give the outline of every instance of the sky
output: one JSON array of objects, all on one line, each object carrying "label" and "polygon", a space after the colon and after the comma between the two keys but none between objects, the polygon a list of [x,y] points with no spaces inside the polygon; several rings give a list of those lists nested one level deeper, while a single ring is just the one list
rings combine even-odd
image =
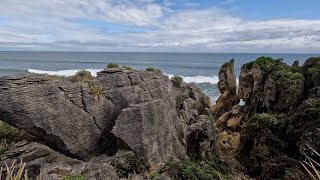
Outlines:
[{"label": "sky", "polygon": [[0,0],[0,51],[84,51],[117,52],[127,51],[132,52],[208,52],[235,53],[239,52],[258,53],[320,53],[320,0],[191,0],[26,0]]}]

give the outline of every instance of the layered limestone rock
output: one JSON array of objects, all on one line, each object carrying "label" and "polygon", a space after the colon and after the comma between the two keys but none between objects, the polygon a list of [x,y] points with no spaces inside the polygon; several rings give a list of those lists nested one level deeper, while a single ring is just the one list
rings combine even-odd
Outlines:
[{"label": "layered limestone rock", "polygon": [[[123,168],[109,158],[118,156],[119,152],[130,152],[130,157],[124,157],[135,160],[125,160],[125,162],[145,164],[144,171],[151,169],[157,169],[163,163],[169,160],[188,160],[191,154],[206,156],[212,152],[214,136],[214,128],[211,122],[212,118],[210,110],[210,100],[193,84],[177,83],[175,79],[171,80],[159,71],[145,71],[125,70],[121,68],[109,68],[99,73],[97,77],[87,81],[73,82],[70,78],[44,75],[20,75],[0,78],[0,119],[18,128],[23,129],[35,137],[50,153],[56,152],[79,162],[74,164],[66,160],[61,160],[61,164],[55,164],[56,161],[38,160],[38,151],[34,149],[36,155],[31,157],[29,162],[34,161],[38,162],[35,172],[42,172],[49,178],[59,178],[63,175],[56,173],[50,174],[54,168],[61,165],[61,172],[79,173],[84,174],[89,167],[105,167],[107,173],[113,171],[107,165],[94,163],[105,163],[110,164],[116,168]],[[119,177],[128,177],[128,173],[140,173],[136,169],[132,169],[120,171]],[[15,159],[18,155],[9,156],[6,154],[1,157],[7,161]],[[108,157],[109,161],[100,162],[101,156]],[[104,177],[98,169],[91,173]],[[45,169],[38,168],[45,165]],[[12,152],[17,148],[13,147]],[[84,175],[90,179],[89,175]]]},{"label": "layered limestone rock", "polygon": [[240,101],[236,92],[236,77],[234,69],[234,60],[231,60],[231,61],[224,63],[221,68],[219,72],[219,77],[218,88],[221,94],[215,105],[213,105],[211,109],[216,119],[226,112],[230,111],[234,105],[239,104]]}]

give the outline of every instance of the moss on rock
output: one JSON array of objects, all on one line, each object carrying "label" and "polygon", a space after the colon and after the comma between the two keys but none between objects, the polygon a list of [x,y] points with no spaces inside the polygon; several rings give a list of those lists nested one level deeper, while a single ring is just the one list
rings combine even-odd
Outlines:
[{"label": "moss on rock", "polygon": [[31,140],[32,138],[32,136],[31,136],[24,131],[18,129],[9,125],[9,124],[2,122],[0,122],[0,155],[4,153],[6,151],[16,142],[23,140]]}]

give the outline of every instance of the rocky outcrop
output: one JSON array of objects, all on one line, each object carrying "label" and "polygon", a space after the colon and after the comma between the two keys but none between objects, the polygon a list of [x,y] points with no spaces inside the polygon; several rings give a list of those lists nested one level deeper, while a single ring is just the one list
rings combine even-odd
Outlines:
[{"label": "rocky outcrop", "polygon": [[236,77],[234,69],[234,60],[231,60],[231,61],[224,63],[221,68],[219,72],[219,77],[218,88],[221,94],[215,105],[213,105],[211,109],[214,115],[215,119],[216,119],[222,115],[222,114],[231,110],[233,106],[239,103],[239,99],[237,94],[236,91]]},{"label": "rocky outcrop", "polygon": [[[48,147],[44,145],[34,142],[21,141],[19,142],[14,144],[14,146],[12,147],[2,155],[0,157],[0,167],[5,167],[5,163],[11,166],[13,163],[18,164],[19,164],[22,159],[26,164],[26,169],[28,169],[28,174],[32,179],[40,174],[40,168],[45,164],[49,164],[57,162],[63,162],[67,163],[71,165],[77,164],[82,162],[82,161],[74,159],[73,159],[55,151]],[[7,173],[5,168],[3,173]]]},{"label": "rocky outcrop", "polygon": [[300,168],[298,160],[301,160],[302,154],[307,154],[310,146],[319,151],[320,147],[316,140],[320,136],[320,132],[316,130],[319,126],[320,111],[319,90],[320,58],[309,58],[302,67],[299,67],[299,62],[295,62],[293,67],[283,63],[281,59],[276,60],[266,57],[261,57],[256,60],[242,66],[240,74],[238,94],[239,98],[244,100],[245,104],[241,106],[237,105],[219,117],[215,124],[219,133],[216,143],[217,149],[222,158],[229,162],[232,167],[239,169],[258,179],[305,179],[304,169]]},{"label": "rocky outcrop", "polygon": [[[72,82],[69,78],[45,75],[20,75],[0,78],[0,119],[33,135],[41,148],[49,149],[49,154],[55,152],[78,162],[74,164],[64,160],[59,163],[55,161],[38,160],[37,156],[42,157],[36,149],[29,150],[36,154],[31,160],[38,163],[35,172],[41,171],[48,178],[60,178],[67,172],[73,174],[82,174],[90,179],[92,174],[96,177],[104,177],[107,173],[114,173],[110,165],[117,169],[118,177],[127,177],[131,174],[154,169],[158,169],[161,164],[169,160],[188,160],[192,154],[205,156],[211,153],[214,136],[214,128],[211,122],[212,118],[210,110],[210,100],[194,84],[176,83],[175,79],[171,80],[159,71],[138,71],[119,68],[109,68],[99,73],[97,77],[86,81]],[[133,168],[123,168],[125,162],[132,164],[146,164],[141,168],[137,169]],[[9,161],[20,156],[16,155],[10,156],[6,154],[1,157]],[[119,156],[119,152],[129,152],[130,156]],[[98,169],[99,165],[105,169],[105,174]],[[122,164],[113,158],[124,159]],[[85,173],[91,168],[90,175]],[[11,151],[16,151],[15,146]],[[58,171],[56,167],[61,167]]]}]

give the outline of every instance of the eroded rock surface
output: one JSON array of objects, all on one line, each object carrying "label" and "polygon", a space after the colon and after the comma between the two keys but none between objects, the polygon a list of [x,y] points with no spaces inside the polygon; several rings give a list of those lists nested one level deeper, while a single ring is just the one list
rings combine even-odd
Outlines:
[{"label": "eroded rock surface", "polygon": [[[35,137],[38,142],[45,144],[40,146],[63,155],[62,156],[82,163],[72,164],[67,161],[63,161],[59,164],[45,161],[38,161],[36,157],[31,159],[38,162],[38,167],[46,164],[42,171],[50,178],[61,178],[62,174],[56,173],[50,174],[51,170],[61,165],[61,172],[79,173],[84,175],[87,167],[98,167],[100,163],[110,164],[115,168],[119,168],[123,170],[124,175],[117,176],[128,177],[128,173],[136,173],[135,169],[124,170],[113,157],[118,157],[119,152],[131,152],[131,156],[125,156],[125,162],[145,164],[144,168],[156,169],[163,163],[169,160],[188,160],[191,153],[186,151],[197,150],[197,154],[210,154],[213,148],[214,126],[210,122],[212,118],[210,110],[210,100],[194,85],[173,82],[158,71],[144,71],[126,70],[119,68],[110,68],[98,73],[97,77],[86,82],[71,82],[69,78],[44,75],[24,75],[5,77],[0,77],[0,119],[18,128],[23,129]],[[93,168],[92,173],[104,176],[98,169]],[[5,154],[4,159],[11,160],[19,155],[10,157]],[[107,158],[101,162],[98,158],[103,156]],[[100,164],[110,172],[108,165]],[[14,147],[11,151],[17,151]]]},{"label": "eroded rock surface", "polygon": [[303,159],[303,154],[310,153],[306,147],[312,147],[318,151],[320,150],[320,145],[316,141],[320,136],[319,128],[320,106],[319,96],[320,58],[309,58],[301,68],[297,61],[291,66],[283,63],[281,59],[276,60],[266,57],[261,57],[256,60],[242,66],[240,74],[238,94],[239,98],[244,100],[245,104],[241,106],[235,105],[231,110],[226,112],[219,117],[215,124],[219,133],[216,143],[218,151],[222,158],[235,168],[241,170],[258,179],[305,179],[304,169],[300,168],[298,160]]},{"label": "eroded rock surface", "polygon": [[223,64],[219,72],[219,77],[218,88],[221,94],[215,105],[213,105],[211,109],[214,115],[215,119],[217,119],[223,114],[226,112],[230,111],[234,105],[238,104],[240,101],[236,92],[236,77],[234,69],[234,60],[229,61],[224,64]]}]

